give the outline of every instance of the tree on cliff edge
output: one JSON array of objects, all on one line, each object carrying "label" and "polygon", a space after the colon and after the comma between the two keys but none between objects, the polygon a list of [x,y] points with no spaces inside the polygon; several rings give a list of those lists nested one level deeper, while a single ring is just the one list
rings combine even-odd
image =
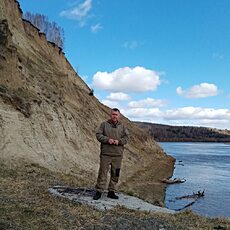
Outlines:
[{"label": "tree on cliff edge", "polygon": [[63,49],[64,47],[64,30],[54,22],[49,22],[48,17],[44,15],[36,13],[34,14],[27,12],[23,15],[23,18],[29,21],[35,26],[42,32],[46,34],[47,39],[51,42],[55,43],[55,44]]}]

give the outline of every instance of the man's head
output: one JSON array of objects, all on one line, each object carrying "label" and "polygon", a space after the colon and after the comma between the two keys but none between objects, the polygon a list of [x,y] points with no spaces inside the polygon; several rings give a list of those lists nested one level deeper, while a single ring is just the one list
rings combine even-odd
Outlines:
[{"label": "man's head", "polygon": [[117,123],[119,121],[120,117],[120,113],[119,109],[115,108],[114,107],[111,111],[111,119],[113,123]]}]

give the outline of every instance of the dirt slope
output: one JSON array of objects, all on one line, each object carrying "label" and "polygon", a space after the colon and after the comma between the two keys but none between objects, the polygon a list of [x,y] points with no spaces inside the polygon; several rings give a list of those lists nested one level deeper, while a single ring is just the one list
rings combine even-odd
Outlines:
[{"label": "dirt slope", "polygon": [[[0,5],[0,130],[0,158],[3,163],[12,166],[27,163],[34,163],[53,171],[72,174],[84,178],[89,177],[93,182],[96,178],[99,162],[99,144],[95,137],[95,130],[100,122],[108,118],[110,109],[99,102],[97,98],[89,95],[90,89],[74,70],[59,47],[47,41],[45,35],[27,21],[22,20],[22,12],[17,1],[13,0],[1,0]],[[142,182],[160,184],[159,190],[153,198],[163,199],[163,187],[157,180],[171,176],[173,167],[173,159],[165,154],[156,142],[127,118],[123,117],[123,121],[127,126],[131,135],[130,141],[125,150],[121,176],[122,188],[126,190],[130,189],[138,194],[144,195],[136,184]],[[156,169],[160,169],[160,173],[156,173]]]}]

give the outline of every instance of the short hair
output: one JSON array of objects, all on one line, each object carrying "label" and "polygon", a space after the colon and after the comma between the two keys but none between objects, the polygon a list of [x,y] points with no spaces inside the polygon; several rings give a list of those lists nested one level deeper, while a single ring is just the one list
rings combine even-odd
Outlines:
[{"label": "short hair", "polygon": [[117,108],[112,108],[112,111],[119,112],[120,114],[120,110]]}]

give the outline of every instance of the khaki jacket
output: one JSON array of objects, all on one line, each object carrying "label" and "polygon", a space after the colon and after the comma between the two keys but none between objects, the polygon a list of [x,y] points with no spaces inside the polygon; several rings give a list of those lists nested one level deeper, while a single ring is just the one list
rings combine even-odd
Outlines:
[{"label": "khaki jacket", "polygon": [[[123,155],[124,147],[128,140],[128,135],[129,135],[128,131],[124,125],[120,122],[116,123],[118,124],[113,124],[111,120],[107,120],[109,121],[102,122],[100,126],[99,126],[97,130],[96,135],[98,141],[101,142],[101,155],[116,156],[121,156]],[[119,144],[117,145],[112,145],[108,143],[108,141],[110,138],[115,139],[119,141]]]}]

